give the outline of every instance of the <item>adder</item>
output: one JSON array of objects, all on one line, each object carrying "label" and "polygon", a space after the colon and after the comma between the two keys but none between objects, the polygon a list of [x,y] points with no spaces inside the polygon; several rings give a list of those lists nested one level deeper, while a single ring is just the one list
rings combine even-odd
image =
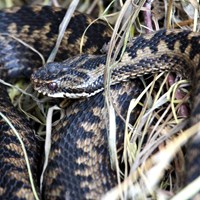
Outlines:
[{"label": "adder", "polygon": [[[111,33],[104,22],[100,21],[91,27],[86,34],[83,49],[84,54],[78,55],[81,34],[93,19],[87,16],[76,12],[71,21],[58,53],[57,61],[61,61],[67,57],[73,56],[62,62],[49,63],[35,72],[31,77],[34,88],[43,94],[55,97],[63,97],[78,98],[85,96],[86,98],[77,100],[67,108],[66,115],[53,131],[51,150],[47,169],[45,173],[41,199],[98,199],[107,191],[117,184],[117,178],[110,166],[106,129],[103,119],[103,72],[107,55],[90,55],[98,54],[104,43],[109,41]],[[117,65],[112,71],[112,93],[114,103],[119,109],[121,113],[125,118],[130,100],[141,92],[142,87],[138,79],[131,80],[139,76],[160,71],[177,71],[190,80],[193,87],[192,97],[193,101],[189,127],[199,121],[199,96],[200,40],[200,34],[189,31],[179,30],[168,31],[161,30],[152,34],[137,37],[128,44],[124,54]],[[41,65],[40,56],[14,38],[18,38],[39,50],[46,59],[55,44],[58,28],[65,11],[59,8],[41,7],[24,7],[0,11],[0,21],[0,58],[2,79],[9,79],[24,76],[29,77],[33,70]],[[29,182],[25,162],[21,161],[23,166],[20,170],[16,160],[23,160],[23,153],[18,147],[19,142],[7,124],[2,119],[0,128],[2,137],[2,158],[0,162],[0,169],[8,181],[3,178],[0,179],[0,196],[5,199],[35,199]],[[188,143],[186,184],[199,175],[198,164],[200,160],[199,149],[199,133]],[[19,119],[21,126],[31,134],[22,136],[29,154],[34,154],[29,149],[31,144],[38,155],[37,149],[40,149],[37,139],[29,127],[28,122],[22,123]],[[9,101],[1,99],[0,108],[14,124],[18,121],[11,117],[11,113],[26,121],[19,112],[15,111],[11,104],[11,109],[5,110]],[[120,146],[123,139],[124,122],[117,116],[118,145]],[[39,157],[30,159],[34,177],[39,173],[34,163],[38,163]],[[2,85],[1,97],[5,94],[5,89]],[[138,110],[135,110],[132,121],[136,117]],[[80,30],[75,32],[77,25]],[[26,182],[19,185],[22,180]],[[29,63],[34,59],[34,64]],[[10,134],[12,139],[7,139]]]}]

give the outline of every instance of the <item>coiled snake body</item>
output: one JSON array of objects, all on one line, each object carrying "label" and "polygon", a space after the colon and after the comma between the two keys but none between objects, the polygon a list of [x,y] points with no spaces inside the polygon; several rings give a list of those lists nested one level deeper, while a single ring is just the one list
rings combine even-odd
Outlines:
[{"label": "coiled snake body", "polygon": [[[53,132],[53,142],[49,160],[49,164],[45,174],[43,189],[43,199],[99,199],[102,194],[111,188],[116,185],[116,174],[110,169],[106,132],[106,128],[103,122],[103,95],[101,91],[103,90],[103,72],[106,59],[106,55],[96,56],[83,54],[68,59],[61,63],[50,63],[45,66],[34,73],[31,78],[35,89],[50,96],[59,97],[71,97],[76,98],[82,96],[87,96],[96,95],[86,99],[78,100],[67,109],[66,116]],[[191,80],[193,88],[193,102],[190,123],[192,125],[199,121],[200,117],[199,112],[199,86],[200,52],[200,34],[189,31],[183,31],[179,30],[171,31],[162,30],[152,34],[138,37],[129,43],[124,54],[117,65],[112,71],[112,94],[115,103],[124,117],[128,107],[128,103],[133,96],[137,96],[140,92],[141,85],[135,81],[129,80],[138,76],[159,71],[175,71],[179,72]],[[28,66],[30,59],[39,60],[37,55],[17,41],[3,32],[11,33],[33,46],[40,47],[39,49],[46,57],[53,47],[57,33],[51,32],[51,23],[44,18],[39,17],[47,14],[53,16],[58,14],[57,22],[63,18],[60,16],[63,11],[59,10],[55,11],[47,7],[30,8],[16,9],[13,14],[13,11],[1,12],[0,17],[7,19],[7,23],[0,23],[0,57],[1,69],[5,76],[10,77],[20,76],[27,73],[28,75],[32,72],[32,68],[28,68],[22,72],[15,69],[16,65],[23,67]],[[200,146],[199,135],[198,133],[190,142],[188,146],[188,170],[186,182],[189,182],[200,174],[197,166],[200,161],[199,144]],[[60,50],[58,59],[63,59],[62,56],[67,52],[71,55],[75,55],[77,49],[72,45],[79,42],[80,37],[74,38],[72,31],[72,26],[74,26],[78,17],[85,20],[86,25],[90,22],[89,18],[85,18],[86,15],[76,14],[71,23],[71,28],[67,32]],[[84,52],[98,52],[102,43],[99,38],[106,36],[109,40],[110,33],[106,28],[103,22],[99,22],[95,26],[96,33],[101,33],[93,43],[98,42],[96,47],[91,46],[88,37],[85,43],[85,48]],[[15,20],[21,16],[26,9],[30,12],[32,17],[40,21],[39,27],[28,19],[23,22]],[[122,140],[124,124],[118,116],[117,121],[118,143],[120,144]],[[6,195],[2,191],[8,187],[2,179],[0,182],[1,186],[0,195]],[[39,45],[39,40],[45,40],[48,38],[54,38],[45,44]],[[17,192],[11,194],[20,199]],[[1,101],[1,111],[5,109]],[[71,51],[67,50],[66,46],[71,47]],[[16,50],[11,54],[11,48]],[[1,166],[6,163],[3,159]],[[0,130],[5,131],[2,125]],[[119,83],[122,81],[127,81],[127,83]],[[34,65],[40,65],[39,61]],[[45,47],[48,52],[44,51]],[[42,31],[42,35],[38,35]]]}]

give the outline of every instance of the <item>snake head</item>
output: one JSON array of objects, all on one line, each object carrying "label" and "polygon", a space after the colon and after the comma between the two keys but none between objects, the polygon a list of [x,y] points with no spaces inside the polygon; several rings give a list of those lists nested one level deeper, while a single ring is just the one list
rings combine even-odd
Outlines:
[{"label": "snake head", "polygon": [[[59,86],[60,88],[60,82],[58,76],[61,70],[59,63],[54,62],[56,63],[48,63],[43,67],[42,67],[32,74],[31,79],[34,89],[40,93],[43,93],[43,95],[47,95],[50,96],[54,94],[55,92],[56,94],[60,93]],[[60,97],[63,97],[61,94]]]},{"label": "snake head", "polygon": [[63,98],[64,97],[73,98],[88,97],[93,95],[104,89],[103,88],[103,73],[104,67],[101,66],[104,65],[106,57],[102,56],[90,56],[86,54],[76,56],[59,63],[57,62],[48,63],[43,67],[42,67],[32,74],[31,79],[34,89],[38,91],[39,93],[43,93],[43,95],[47,95],[51,97],[59,97]]}]

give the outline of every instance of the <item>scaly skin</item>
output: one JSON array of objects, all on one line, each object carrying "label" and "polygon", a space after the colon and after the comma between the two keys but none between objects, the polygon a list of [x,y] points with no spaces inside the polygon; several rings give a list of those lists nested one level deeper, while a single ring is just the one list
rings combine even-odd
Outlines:
[{"label": "scaly skin", "polygon": [[[9,125],[0,117],[0,175],[1,173],[0,182],[0,199],[4,199],[19,200],[26,199],[35,200],[34,196],[30,182],[27,167],[25,160],[24,154],[20,143],[18,139],[13,131]],[[33,129],[27,119],[12,105],[5,89],[1,84],[0,89],[0,111],[13,125],[19,134],[24,144],[29,160],[35,186],[37,194],[40,198],[39,187],[39,178],[41,166],[40,167],[41,157],[41,143],[38,139],[33,131]]]},{"label": "scaly skin", "polygon": [[[112,70],[111,81],[111,85],[121,82],[128,81],[144,74],[151,74],[157,72],[171,71],[180,73],[184,76],[189,79],[193,87],[192,94],[192,104],[191,115],[188,126],[191,126],[200,121],[200,80],[200,33],[195,33],[190,31],[178,30],[169,31],[161,30],[152,34],[137,37],[130,42],[127,46],[125,52],[117,65]],[[48,64],[41,68],[32,75],[32,81],[35,89],[44,94],[54,97],[61,97],[78,98],[82,96],[89,97],[103,90],[104,71],[106,59],[106,55],[92,55],[84,54],[66,60],[60,63],[57,62]],[[189,183],[200,175],[200,170],[199,166],[200,160],[200,130],[189,142],[187,147],[186,166],[186,176],[185,183]]]}]

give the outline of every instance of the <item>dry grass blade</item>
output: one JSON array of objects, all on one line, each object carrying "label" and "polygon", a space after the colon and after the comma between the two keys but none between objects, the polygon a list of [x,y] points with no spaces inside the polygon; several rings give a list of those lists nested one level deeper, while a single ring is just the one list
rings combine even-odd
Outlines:
[{"label": "dry grass blade", "polygon": [[5,80],[0,79],[0,83],[7,86],[15,89],[19,91],[25,95],[28,95],[29,96],[35,101],[42,103],[40,100],[33,95],[28,93],[20,88],[13,85],[9,83],[4,81]]},{"label": "dry grass blade", "polygon": [[172,11],[173,7],[172,9],[173,5],[173,0],[169,0],[169,2],[167,8],[167,20],[166,25],[167,23],[166,28],[169,29],[171,28],[171,21],[172,15]]},{"label": "dry grass blade", "polygon": [[194,20],[194,22],[193,31],[196,32],[198,27],[198,18],[200,9],[199,0],[196,0],[196,2],[194,2],[195,6]]},{"label": "dry grass blade", "polygon": [[[45,157],[44,161],[43,168],[40,178],[40,189],[42,192],[43,181],[44,173],[48,164],[49,152],[50,154],[51,146],[51,138],[52,126],[52,122],[53,112],[56,110],[60,110],[62,109],[57,106],[52,106],[54,107],[49,108],[46,121],[46,130],[45,147]],[[61,119],[63,116],[64,115],[61,115]]]},{"label": "dry grass blade", "polygon": [[200,188],[200,177],[197,178],[192,182],[188,185],[186,187],[173,197],[172,196],[171,200],[187,200],[192,198],[193,196],[194,195],[199,192]]},{"label": "dry grass blade", "polygon": [[12,35],[5,33],[1,33],[1,35],[7,36],[12,38],[17,41],[23,45],[27,47],[37,54],[38,54],[41,59],[42,63],[43,66],[45,64],[45,60],[42,54],[37,50],[28,44],[26,43],[22,40],[18,38],[13,35]]},{"label": "dry grass blade", "polygon": [[70,5],[66,13],[64,18],[63,19],[61,24],[60,24],[58,37],[56,43],[56,44],[49,57],[47,61],[47,63],[49,62],[53,62],[54,60],[60,45],[66,29],[75,10],[79,2],[79,0],[73,0]]},{"label": "dry grass blade", "polygon": [[[179,87],[180,88],[181,85],[189,83],[188,82],[187,80],[183,80],[181,81],[180,81],[176,83],[173,84],[170,88],[167,95],[167,99],[171,102],[172,113],[174,117],[176,123],[178,124],[179,122],[175,108],[174,104],[179,102],[176,100],[175,101],[176,91]],[[172,95],[170,98],[170,94],[172,93]],[[182,100],[178,100],[181,102],[182,102]]]}]

